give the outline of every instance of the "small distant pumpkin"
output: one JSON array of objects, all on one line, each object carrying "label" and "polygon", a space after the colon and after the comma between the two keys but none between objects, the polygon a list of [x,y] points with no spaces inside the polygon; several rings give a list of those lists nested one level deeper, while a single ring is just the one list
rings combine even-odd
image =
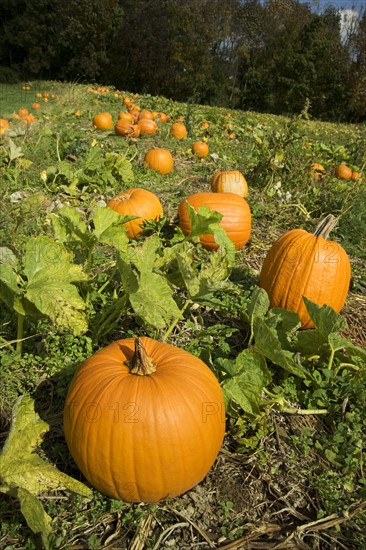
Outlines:
[{"label": "small distant pumpkin", "polygon": [[355,171],[353,171],[352,174],[351,179],[360,182],[364,181],[363,180],[362,173]]},{"label": "small distant pumpkin", "polygon": [[202,158],[208,155],[209,151],[209,148],[207,144],[203,141],[196,141],[192,146],[192,153],[198,157],[198,158]]},{"label": "small distant pumpkin", "polygon": [[144,160],[149,168],[163,174],[169,173],[173,170],[174,164],[173,156],[169,150],[162,148],[152,148],[145,154]]},{"label": "small distant pumpkin", "polygon": [[123,118],[119,119],[115,125],[114,130],[115,134],[120,136],[127,137],[138,138],[140,135],[140,129],[139,125],[135,124],[132,122]]},{"label": "small distant pumpkin", "polygon": [[346,165],[342,163],[335,167],[335,176],[340,179],[352,179],[352,169],[350,168]]},{"label": "small distant pumpkin", "polygon": [[31,104],[31,108],[35,110],[40,110],[41,108],[41,104],[38,102],[34,102]]},{"label": "small distant pumpkin", "polygon": [[9,124],[8,120],[1,118],[0,119],[0,134],[2,134],[8,127],[9,129]]},{"label": "small distant pumpkin", "polygon": [[168,122],[170,117],[166,114],[163,112],[158,112],[156,117],[157,118],[155,119],[164,124]]},{"label": "small distant pumpkin", "polygon": [[139,114],[139,120],[142,119],[147,119],[152,120],[154,119],[154,115],[153,112],[147,109],[142,109]]},{"label": "small distant pumpkin", "polygon": [[133,122],[134,120],[133,115],[129,112],[125,111],[121,111],[118,116],[118,120],[126,120],[129,122]]},{"label": "small distant pumpkin", "polygon": [[24,115],[28,115],[29,113],[28,109],[23,107],[22,107],[18,109],[17,113],[21,118]]},{"label": "small distant pumpkin", "polygon": [[212,191],[221,193],[224,192],[228,192],[237,194],[245,198],[248,196],[248,185],[247,181],[242,173],[238,170],[230,170],[226,171],[221,171],[214,174],[211,179],[210,183]]},{"label": "small distant pumpkin", "polygon": [[171,125],[170,133],[174,138],[179,139],[186,139],[187,137],[187,130],[186,126],[182,123],[181,122],[177,122]]},{"label": "small distant pumpkin", "polygon": [[142,118],[143,119],[139,119],[138,124],[139,125],[141,134],[146,135],[153,135],[157,132],[158,128],[157,124],[154,120],[150,119]]},{"label": "small distant pumpkin", "polygon": [[314,162],[311,166],[310,174],[311,178],[315,181],[318,181],[324,178],[325,174],[325,169],[321,164]]},{"label": "small distant pumpkin", "polygon": [[[241,249],[249,240],[251,232],[251,224],[252,218],[250,208],[245,199],[234,193],[215,193],[204,192],[194,194],[189,196],[181,202],[178,208],[179,224],[181,229],[185,235],[189,234],[191,230],[190,221],[186,201],[197,211],[201,206],[208,206],[211,210],[219,212],[223,215],[219,225],[224,228],[228,236],[234,244],[237,250]],[[213,235],[200,235],[200,241],[203,247],[210,250],[216,250],[219,246],[215,241]]]},{"label": "small distant pumpkin", "polygon": [[101,112],[103,113],[96,114],[93,118],[93,126],[99,130],[109,129],[113,127],[113,119],[110,113],[106,112]]},{"label": "small distant pumpkin", "polygon": [[163,207],[158,197],[153,193],[147,190],[140,188],[132,188],[121,192],[107,202],[107,206],[111,208],[122,215],[126,215],[137,216],[137,218],[124,224],[126,228],[128,237],[131,238],[137,237],[142,231],[141,226],[145,220],[158,220],[163,214]]},{"label": "small distant pumpkin", "polygon": [[28,114],[23,115],[20,117],[21,121],[26,122],[27,124],[28,127],[36,121],[36,116],[35,118],[32,114],[28,113]]}]

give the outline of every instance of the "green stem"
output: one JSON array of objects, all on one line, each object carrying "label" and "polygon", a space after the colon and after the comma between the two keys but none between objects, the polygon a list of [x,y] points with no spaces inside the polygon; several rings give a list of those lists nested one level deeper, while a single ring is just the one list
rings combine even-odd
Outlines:
[{"label": "green stem", "polygon": [[104,334],[104,331],[106,327],[116,321],[122,314],[124,308],[128,300],[128,296],[129,295],[125,294],[116,301],[112,306],[112,310],[109,315],[105,316],[99,323],[99,327],[95,334],[94,339],[96,342],[100,337],[100,336]]},{"label": "green stem", "polygon": [[305,415],[328,414],[326,413],[328,413],[327,409],[300,409],[289,407],[285,407],[281,409],[281,412],[288,413],[286,414]]},{"label": "green stem", "polygon": [[21,356],[22,350],[22,342],[24,334],[24,315],[18,313],[17,320],[17,333],[16,354],[20,356]]},{"label": "green stem", "polygon": [[332,368],[332,366],[335,354],[335,350],[333,349],[332,348],[330,355],[328,363],[328,367],[327,367],[330,371]]},{"label": "green stem", "polygon": [[170,325],[164,334],[162,338],[162,341],[166,341],[166,340],[170,335],[177,324],[182,317],[184,312],[187,308],[189,305],[193,303],[191,300],[186,300],[185,304],[184,305],[180,311],[181,315],[180,316],[175,318]]},{"label": "green stem", "polygon": [[60,135],[58,134],[56,134],[56,152],[58,161],[61,162],[60,152],[59,147]]}]

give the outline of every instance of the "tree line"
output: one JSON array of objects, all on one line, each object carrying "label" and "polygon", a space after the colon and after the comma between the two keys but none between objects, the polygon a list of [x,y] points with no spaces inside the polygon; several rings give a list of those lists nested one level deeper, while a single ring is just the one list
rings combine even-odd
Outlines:
[{"label": "tree line", "polygon": [[318,13],[311,9],[311,5],[294,0],[42,0],[33,3],[23,0],[2,0],[0,10],[0,80],[53,79],[114,85],[121,90],[165,96],[176,100],[279,114],[293,114],[301,111],[308,100],[311,115],[318,119],[360,121],[366,119],[366,13],[360,13],[357,21],[349,18],[346,25],[342,24],[341,13],[331,6]]}]

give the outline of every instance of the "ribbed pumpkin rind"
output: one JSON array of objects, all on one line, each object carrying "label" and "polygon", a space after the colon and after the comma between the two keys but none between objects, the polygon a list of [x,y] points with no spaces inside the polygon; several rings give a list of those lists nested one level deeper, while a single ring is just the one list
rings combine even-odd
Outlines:
[{"label": "ribbed pumpkin rind", "polygon": [[[141,233],[141,224],[146,220],[157,220],[163,213],[163,208],[161,202],[155,194],[147,190],[139,188],[131,188],[120,193],[108,201],[107,206],[111,208],[122,215],[134,215],[139,217],[123,225],[125,225],[129,238],[133,238],[137,236]],[[128,197],[128,200],[120,200],[122,197]]]},{"label": "ribbed pumpkin rind", "polygon": [[216,378],[204,363],[184,350],[144,337],[142,342],[148,354],[158,366],[156,372],[148,376],[131,375],[124,361],[132,358],[134,347],[134,338],[116,341],[85,361],[78,370],[69,388],[64,410],[64,433],[71,455],[81,471],[90,483],[101,492],[113,498],[134,502],[157,502],[163,498],[176,496],[185,492],[201,481],[209,471],[221,447],[225,431],[225,411],[222,390]]},{"label": "ribbed pumpkin rind", "polygon": [[223,171],[215,173],[212,177],[210,183],[212,192],[229,192],[237,194],[245,198],[248,196],[248,185],[246,180],[244,176],[240,171],[236,170],[232,170],[228,171]]},{"label": "ribbed pumpkin rind", "polygon": [[345,303],[350,283],[351,271],[350,262],[347,254],[339,243],[315,236],[302,229],[294,229],[283,234],[272,246],[268,252],[263,263],[259,280],[260,286],[268,293],[271,307],[278,307],[294,311],[298,313],[303,328],[313,328],[314,326],[307,312],[303,296],[320,306],[327,304],[339,313]]},{"label": "ribbed pumpkin rind", "polygon": [[[185,235],[189,234],[191,229],[186,204],[186,200],[197,211],[200,206],[206,206],[224,215],[219,225],[224,228],[228,236],[233,242],[238,250],[242,248],[249,240],[251,232],[251,212],[248,204],[245,199],[234,193],[215,193],[198,193],[191,195],[182,201],[178,207],[179,225]],[[218,245],[215,241],[213,235],[201,235],[200,240],[202,246],[208,249],[213,250],[217,249]]]}]

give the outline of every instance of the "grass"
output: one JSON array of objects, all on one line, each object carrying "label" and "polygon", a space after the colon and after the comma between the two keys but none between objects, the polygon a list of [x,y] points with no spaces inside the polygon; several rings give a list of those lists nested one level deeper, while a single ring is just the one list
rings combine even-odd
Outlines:
[{"label": "grass", "polygon": [[[51,235],[52,216],[65,204],[77,209],[87,219],[93,209],[126,187],[143,187],[156,193],[163,204],[166,220],[157,230],[166,244],[173,237],[178,204],[191,193],[210,190],[210,178],[217,170],[240,169],[249,183],[249,202],[253,218],[252,239],[237,255],[230,279],[236,291],[217,293],[217,306],[196,304],[172,332],[168,342],[186,348],[214,368],[218,359],[232,359],[242,350],[250,335],[240,313],[248,302],[267,250],[277,237],[288,228],[301,227],[313,232],[319,220],[330,212],[340,218],[332,236],[348,251],[352,266],[352,283],[343,315],[348,321],[347,338],[366,349],[364,330],[366,313],[366,182],[338,180],[334,175],[334,167],[343,161],[356,171],[365,172],[365,125],[330,124],[310,120],[306,106],[303,113],[291,120],[284,117],[174,102],[167,98],[144,95],[133,98],[141,107],[168,113],[173,121],[183,115],[189,132],[187,140],[174,140],[169,133],[170,124],[160,124],[158,135],[128,140],[92,128],[92,118],[97,112],[108,111],[117,119],[125,92],[93,93],[85,85],[44,81],[30,83],[30,90],[23,90],[21,85],[2,85],[0,96],[0,117],[8,117],[22,106],[30,108],[36,92],[50,94],[29,129],[11,118],[12,133],[0,135],[0,174],[2,185],[0,201],[0,245],[10,248],[19,259],[30,236]],[[361,405],[348,410],[349,403],[364,403],[365,377],[362,370],[352,378],[348,372],[330,378],[315,358],[317,385],[306,388],[275,370],[271,391],[279,391],[290,402],[313,407],[329,406],[331,412],[326,419],[313,415],[306,417],[288,415],[266,406],[256,418],[249,418],[239,409],[229,411],[224,445],[215,464],[203,482],[183,496],[154,505],[134,505],[108,499],[95,490],[92,502],[60,491],[41,495],[41,501],[53,521],[50,548],[224,548],[257,547],[362,548],[366,546],[365,532],[364,419]],[[58,329],[46,318],[26,316],[22,356],[16,354],[17,323],[12,311],[3,306],[0,313],[0,446],[4,443],[9,429],[12,406],[21,393],[33,396],[38,414],[51,426],[39,451],[42,457],[76,479],[83,479],[68,451],[62,432],[62,411],[67,388],[78,365],[91,354],[114,339],[143,333],[147,328],[130,307],[109,326],[111,331],[96,338],[93,331],[74,336],[71,331]],[[92,327],[98,327],[98,316],[113,309],[113,293],[120,291],[113,275],[113,251],[99,243],[92,249],[89,285],[79,285]],[[0,548],[39,548],[39,539],[26,525],[14,496],[5,495],[0,504]],[[175,160],[174,171],[164,176],[147,169],[143,161],[146,151],[153,146],[169,148]],[[205,138],[211,150],[209,156],[199,160],[191,154],[192,142]],[[71,243],[76,263],[85,265],[88,249],[77,241]],[[320,162],[325,168],[325,177],[316,182],[310,175],[311,162]],[[195,257],[196,265],[203,264],[209,257],[204,251]],[[149,327],[149,335],[160,339],[163,331]],[[207,119],[208,130],[200,126]]]}]

